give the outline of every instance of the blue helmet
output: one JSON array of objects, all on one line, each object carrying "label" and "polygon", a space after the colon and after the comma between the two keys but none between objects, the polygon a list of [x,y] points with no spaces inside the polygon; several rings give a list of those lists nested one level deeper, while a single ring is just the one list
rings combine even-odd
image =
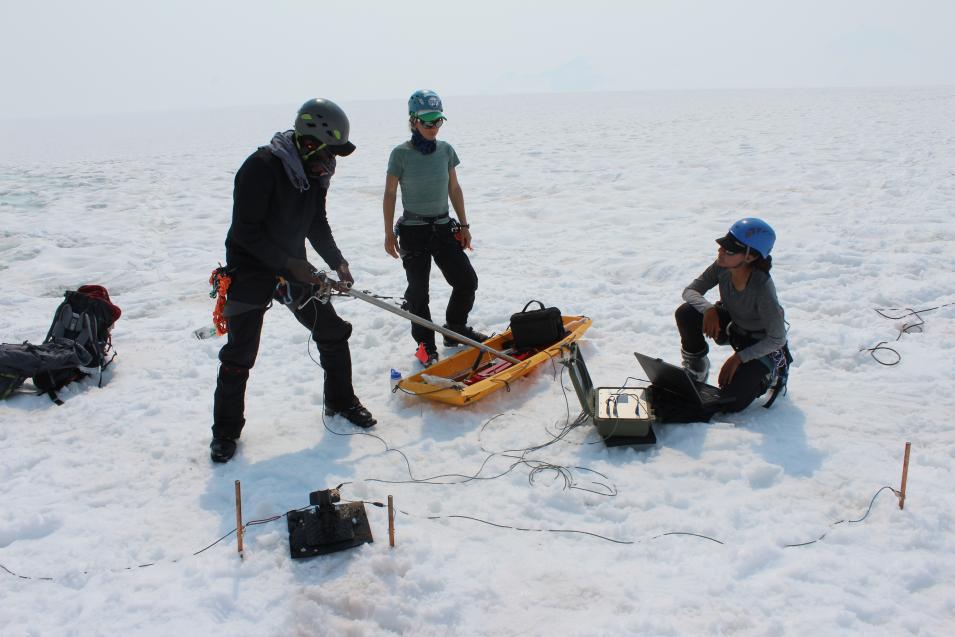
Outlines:
[{"label": "blue helmet", "polygon": [[447,119],[443,114],[443,105],[440,97],[433,90],[417,90],[411,96],[408,101],[408,107],[409,115],[415,118],[425,121],[433,121],[437,119]]},{"label": "blue helmet", "polygon": [[776,234],[770,225],[761,219],[752,217],[739,220],[731,226],[727,238],[731,237],[744,246],[758,253],[764,258],[769,256],[775,242]]}]

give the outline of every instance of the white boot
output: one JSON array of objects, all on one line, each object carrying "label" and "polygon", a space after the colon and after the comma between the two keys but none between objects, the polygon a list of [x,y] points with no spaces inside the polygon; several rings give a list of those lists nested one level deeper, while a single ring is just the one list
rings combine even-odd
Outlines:
[{"label": "white boot", "polygon": [[699,354],[691,354],[681,349],[682,362],[682,366],[689,374],[692,379],[701,383],[705,383],[709,373],[710,365],[706,352]]}]

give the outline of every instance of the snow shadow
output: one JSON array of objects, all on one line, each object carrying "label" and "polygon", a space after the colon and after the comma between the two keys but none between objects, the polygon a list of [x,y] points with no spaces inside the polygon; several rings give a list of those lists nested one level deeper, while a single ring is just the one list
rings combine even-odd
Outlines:
[{"label": "snow shadow", "polygon": [[[666,450],[674,450],[694,460],[703,460],[708,452],[729,447],[742,454],[747,448],[787,475],[797,477],[810,477],[821,467],[825,454],[810,447],[806,436],[804,412],[795,405],[784,399],[778,400],[771,409],[763,409],[762,405],[767,398],[764,394],[746,409],[736,414],[716,414],[709,423],[677,423],[652,425],[658,442],[654,445],[607,447],[607,461],[616,466],[622,466],[638,460],[649,462]],[[604,446],[599,441],[595,447]]]},{"label": "snow shadow", "polygon": [[[779,400],[768,410],[759,408],[760,412],[736,426],[761,435],[760,441],[751,447],[755,451],[768,463],[780,467],[787,475],[797,477],[810,477],[821,467],[825,454],[809,445],[805,431],[806,420],[805,413],[797,406],[784,398]],[[742,413],[753,410],[752,406]]]},{"label": "snow shadow", "polygon": [[[282,454],[258,461],[248,461],[246,452],[254,456],[251,446],[266,443],[261,435],[249,432],[240,439],[238,451],[232,460],[225,464],[215,466],[199,503],[202,508],[221,515],[220,529],[223,534],[235,528],[235,480],[241,480],[244,521],[267,518],[309,505],[309,494],[314,491],[332,488],[355,479],[355,464],[352,457],[352,435],[335,435],[327,431],[310,447],[305,441],[301,450]],[[275,531],[286,534],[286,526],[283,518],[273,523]]]}]

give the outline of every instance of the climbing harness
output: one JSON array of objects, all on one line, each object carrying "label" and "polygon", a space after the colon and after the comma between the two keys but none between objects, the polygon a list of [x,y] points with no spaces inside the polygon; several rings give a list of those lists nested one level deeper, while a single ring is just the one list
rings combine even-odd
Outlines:
[{"label": "climbing harness", "polygon": [[769,390],[770,394],[770,398],[763,406],[767,409],[771,407],[780,394],[786,395],[789,367],[792,360],[787,344],[769,355],[770,359],[774,364],[774,367],[770,374]]}]

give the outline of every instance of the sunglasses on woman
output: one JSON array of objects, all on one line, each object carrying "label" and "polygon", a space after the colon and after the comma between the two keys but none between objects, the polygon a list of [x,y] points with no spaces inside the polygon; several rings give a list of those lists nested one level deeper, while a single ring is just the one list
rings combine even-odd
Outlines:
[{"label": "sunglasses on woman", "polygon": [[421,120],[419,119],[418,121],[423,127],[428,129],[439,128],[443,125],[444,119],[440,118],[431,122]]},{"label": "sunglasses on woman", "polygon": [[741,249],[737,247],[731,250],[721,246],[723,253],[727,256],[732,256],[748,254],[750,250],[745,246]]}]

